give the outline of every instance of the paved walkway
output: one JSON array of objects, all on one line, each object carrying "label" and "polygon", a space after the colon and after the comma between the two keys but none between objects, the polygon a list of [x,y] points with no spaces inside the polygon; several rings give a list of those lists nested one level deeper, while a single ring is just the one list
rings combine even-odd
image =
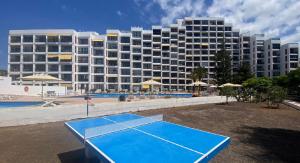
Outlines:
[{"label": "paved walkway", "polygon": [[[0,127],[9,126],[14,126],[30,124],[43,123],[51,122],[62,121],[86,117],[86,104],[79,104],[77,105],[62,105],[54,107],[43,108],[43,107],[26,108],[4,109],[0,109]],[[90,106],[89,117],[99,116],[127,112],[143,110],[156,109],[183,106],[203,104],[212,103],[218,103],[227,101],[225,97],[217,96],[213,96],[209,97],[182,98],[158,99],[148,100],[129,102],[109,102],[96,104],[95,106]],[[230,99],[229,101],[234,101],[234,99]]]},{"label": "paved walkway", "polygon": [[284,101],[285,104],[294,108],[300,110],[300,103],[295,101],[287,100]]}]

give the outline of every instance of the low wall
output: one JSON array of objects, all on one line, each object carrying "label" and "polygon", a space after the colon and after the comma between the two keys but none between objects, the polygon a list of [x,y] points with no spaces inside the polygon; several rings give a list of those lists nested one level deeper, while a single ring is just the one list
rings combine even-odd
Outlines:
[{"label": "low wall", "polygon": [[[0,95],[21,95],[36,96],[40,96],[42,91],[42,86],[33,86],[15,85],[11,85],[11,78],[9,77],[1,77],[0,80]],[[56,95],[65,95],[66,90],[65,87],[59,86],[44,86],[43,89],[44,89],[44,93],[47,93],[47,91],[54,91]]]}]

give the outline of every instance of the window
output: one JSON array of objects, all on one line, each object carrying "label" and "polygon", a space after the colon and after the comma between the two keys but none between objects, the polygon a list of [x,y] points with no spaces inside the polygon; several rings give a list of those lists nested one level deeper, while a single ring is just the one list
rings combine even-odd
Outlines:
[{"label": "window", "polygon": [[88,57],[78,57],[78,63],[88,63],[89,62]]},{"label": "window", "polygon": [[121,80],[122,83],[129,83],[130,81],[130,77],[122,77]]},{"label": "window", "polygon": [[80,38],[79,40],[78,38],[78,43],[81,45],[87,45],[88,43],[88,39],[86,38]]},{"label": "window", "polygon": [[121,53],[121,59],[130,59],[130,53]]},{"label": "window", "polygon": [[298,48],[290,48],[290,53],[297,54],[298,54]]},{"label": "window", "polygon": [[132,31],[132,37],[139,38],[141,38],[141,32],[139,31]]},{"label": "window", "polygon": [[133,76],[141,76],[142,72],[141,70],[133,70],[132,73]]},{"label": "window", "polygon": [[72,45],[62,45],[61,48],[61,52],[72,52]]},{"label": "window", "polygon": [[107,36],[107,40],[110,41],[117,41],[118,39],[118,37],[116,36]]},{"label": "window", "polygon": [[272,44],[272,48],[275,49],[280,49],[280,44]]},{"label": "window", "polygon": [[20,46],[18,45],[11,45],[10,48],[10,52],[13,53],[19,53],[20,51]]},{"label": "window", "polygon": [[89,48],[87,47],[78,47],[78,54],[88,54],[89,52]]},{"label": "window", "polygon": [[121,48],[122,51],[130,51],[130,46],[126,45],[123,45]]},{"label": "window", "polygon": [[33,70],[33,65],[31,64],[24,64],[23,67],[23,71],[26,72],[32,72]]},{"label": "window", "polygon": [[46,46],[44,45],[36,45],[35,48],[35,52],[45,52],[46,50]]},{"label": "window", "polygon": [[114,58],[118,57],[118,53],[114,51],[109,51],[108,53],[108,57],[113,58]]},{"label": "window", "polygon": [[99,64],[103,65],[104,64],[104,60],[101,58],[95,58],[94,60],[94,64]]},{"label": "window", "polygon": [[33,45],[23,45],[23,52],[33,52]]},{"label": "window", "polygon": [[42,54],[36,54],[35,57],[35,61],[38,62],[45,62],[46,60],[46,56]]},{"label": "window", "polygon": [[93,51],[93,55],[96,56],[103,56],[104,54],[104,50],[102,49],[94,49]]},{"label": "window", "polygon": [[58,42],[59,41],[59,37],[57,36],[48,36],[48,42]]},{"label": "window", "polygon": [[143,69],[152,69],[152,67],[150,63],[146,64],[148,63],[144,63],[143,65]]},{"label": "window", "polygon": [[33,36],[31,35],[24,35],[23,38],[23,42],[33,42]]},{"label": "window", "polygon": [[83,82],[90,80],[89,79],[89,75],[87,75],[83,74],[85,75],[81,74],[79,75],[78,76],[78,81]]},{"label": "window", "polygon": [[46,36],[44,35],[36,35],[35,38],[35,42],[46,42]]},{"label": "window", "polygon": [[118,74],[118,68],[109,67],[107,70],[108,70],[108,74]]},{"label": "window", "polygon": [[58,52],[58,48],[59,50],[58,46],[59,45],[48,45],[48,52]]},{"label": "window", "polygon": [[151,62],[152,60],[152,58],[150,57],[143,57],[143,61],[146,62]]},{"label": "window", "polygon": [[35,67],[35,71],[38,72],[45,72],[46,70],[46,65],[44,64],[36,64]]},{"label": "window", "polygon": [[10,62],[20,62],[20,55],[10,55]]},{"label": "window", "polygon": [[96,47],[103,47],[104,45],[103,41],[93,41],[93,46]]},{"label": "window", "polygon": [[20,64],[11,64],[10,67],[10,71],[13,72],[19,72],[20,70]]},{"label": "window", "polygon": [[151,49],[144,49],[143,52],[143,54],[151,54],[152,50],[151,52]]},{"label": "window", "polygon": [[143,35],[143,40],[151,40],[152,39],[151,36],[152,35],[146,34]]},{"label": "window", "polygon": [[10,38],[10,42],[13,43],[20,43],[21,41],[21,36],[11,36]]},{"label": "window", "polygon": [[117,43],[108,43],[107,46],[108,49],[118,49],[118,47]]},{"label": "window", "polygon": [[162,35],[162,37],[170,37],[170,33],[168,32],[163,32]]},{"label": "window", "polygon": [[121,37],[121,43],[130,43],[130,37]]},{"label": "window", "polygon": [[67,42],[71,43],[72,41],[72,36],[61,36],[60,39],[61,37],[61,42]]},{"label": "window", "polygon": [[128,61],[122,61],[121,64],[122,67],[130,67],[130,62]]},{"label": "window", "polygon": [[108,66],[118,66],[118,62],[113,60],[109,60],[107,63]]},{"label": "window", "polygon": [[61,76],[62,80],[67,81],[72,81],[72,75],[70,74],[61,74]]},{"label": "window", "polygon": [[141,63],[133,63],[133,68],[141,68]]},{"label": "window", "polygon": [[143,42],[143,47],[151,47],[152,46],[151,42]]},{"label": "window", "polygon": [[130,69],[121,69],[121,75],[130,75]]},{"label": "window", "polygon": [[87,66],[78,66],[79,73],[80,72],[88,72],[89,71],[89,67]]},{"label": "window", "polygon": [[141,45],[141,40],[133,40],[132,44],[135,45]]},{"label": "window", "polygon": [[102,67],[94,67],[94,73],[104,73],[104,68]]},{"label": "window", "polygon": [[161,29],[153,29],[153,35],[161,35]]}]

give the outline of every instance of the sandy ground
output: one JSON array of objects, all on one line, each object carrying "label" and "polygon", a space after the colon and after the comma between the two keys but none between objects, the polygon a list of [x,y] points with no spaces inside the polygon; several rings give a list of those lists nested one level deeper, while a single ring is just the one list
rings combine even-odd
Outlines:
[{"label": "sandy ground", "polygon": [[[168,121],[229,136],[232,138],[230,146],[214,158],[211,162],[300,162],[300,140],[300,111],[282,105],[279,109],[266,109],[264,104],[255,104],[231,103],[230,105],[212,104],[184,107],[165,109],[152,110],[137,112],[137,114],[143,115],[164,114],[164,119]],[[0,128],[0,158],[1,162],[61,162],[65,163],[88,162],[84,158],[84,151],[83,146],[79,142],[64,125],[62,121],[51,123],[30,125],[15,127],[4,127]]]}]

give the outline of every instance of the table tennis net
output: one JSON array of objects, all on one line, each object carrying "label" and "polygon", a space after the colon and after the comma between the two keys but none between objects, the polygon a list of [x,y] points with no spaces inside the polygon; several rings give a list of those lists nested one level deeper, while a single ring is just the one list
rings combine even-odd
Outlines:
[{"label": "table tennis net", "polygon": [[163,120],[163,115],[154,115],[156,116],[152,116],[135,119],[122,122],[115,122],[115,123],[97,127],[85,129],[85,137],[83,138],[87,139],[98,136],[104,135],[115,132],[123,130],[130,128],[132,128],[148,124]]}]

